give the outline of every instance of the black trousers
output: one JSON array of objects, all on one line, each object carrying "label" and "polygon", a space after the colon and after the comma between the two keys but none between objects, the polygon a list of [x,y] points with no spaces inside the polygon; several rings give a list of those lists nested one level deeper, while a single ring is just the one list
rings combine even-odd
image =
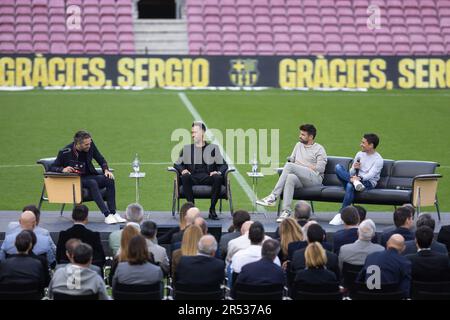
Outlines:
[{"label": "black trousers", "polygon": [[[81,177],[82,187],[88,189],[93,199],[101,211],[105,216],[116,213],[115,187],[115,181],[106,177],[103,175],[87,175]],[[104,201],[101,194],[100,189],[104,188],[106,186],[106,195],[107,207]]]},{"label": "black trousers", "polygon": [[181,176],[181,179],[187,201],[194,202],[194,197],[192,187],[194,185],[212,185],[211,205],[210,209],[215,209],[216,204],[219,198],[221,187],[223,183],[223,179],[222,175],[217,175],[210,176],[206,174],[192,174],[185,174]]}]

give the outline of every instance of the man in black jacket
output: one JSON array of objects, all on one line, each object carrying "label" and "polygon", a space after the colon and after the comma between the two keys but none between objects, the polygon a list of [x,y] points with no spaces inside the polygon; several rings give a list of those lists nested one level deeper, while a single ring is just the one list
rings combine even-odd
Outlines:
[{"label": "man in black jacket", "polygon": [[93,259],[92,263],[102,268],[105,262],[105,256],[101,241],[99,232],[94,232],[85,227],[88,221],[88,208],[84,205],[76,205],[72,213],[72,217],[74,224],[71,228],[60,232],[57,246],[56,259],[59,264],[69,263],[68,258],[66,255],[66,243],[68,240],[73,238],[78,239],[85,243],[89,244],[93,250]]},{"label": "man in black jacket", "polygon": [[207,143],[204,138],[206,127],[204,123],[196,121],[192,125],[191,133],[194,144],[184,146],[179,158],[173,166],[181,173],[181,181],[187,201],[194,203],[194,197],[192,187],[194,185],[212,185],[211,205],[209,211],[209,218],[215,220],[219,219],[215,211],[215,207],[219,197],[221,189],[228,166],[223,158],[217,145]]},{"label": "man in black jacket", "polygon": [[[78,131],[74,137],[74,141],[63,149],[59,151],[58,155],[55,161],[51,166],[50,171],[66,173],[77,173],[81,175],[81,179],[82,187],[89,189],[91,195],[105,217],[105,223],[110,224],[125,222],[125,220],[116,212],[115,191],[114,175],[109,170],[108,164],[97,148],[88,132],[84,131]],[[103,200],[100,189],[106,186],[107,196],[107,207]],[[94,158],[101,167],[103,175],[97,172],[92,163]]]}]

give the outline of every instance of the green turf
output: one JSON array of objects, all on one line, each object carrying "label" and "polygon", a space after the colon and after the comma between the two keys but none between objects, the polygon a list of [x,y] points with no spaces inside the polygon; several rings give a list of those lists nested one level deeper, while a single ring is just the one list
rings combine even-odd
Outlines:
[{"label": "green turf", "polygon": [[[74,132],[83,128],[89,130],[102,153],[115,169],[117,184],[117,199],[119,210],[123,210],[129,202],[134,201],[134,181],[128,177],[134,155],[137,151],[142,162],[163,164],[142,165],[142,171],[148,173],[141,186],[141,202],[146,210],[170,210],[172,177],[166,170],[172,148],[177,142],[171,142],[171,132],[177,128],[189,128],[192,117],[175,91],[151,90],[133,92],[123,91],[89,91],[51,92],[38,90],[29,92],[0,92],[0,210],[17,210],[25,204],[36,202],[39,197],[42,184],[42,170],[39,166],[15,167],[11,165],[32,165],[41,157],[56,156],[59,149],[69,143]],[[298,124],[307,122],[314,123],[318,129],[317,141],[323,145],[329,155],[353,156],[357,150],[362,133],[372,131],[378,133],[382,139],[378,150],[384,158],[438,161],[442,165],[437,171],[445,176],[440,182],[439,195],[442,211],[450,211],[450,181],[448,177],[450,170],[450,131],[448,124],[450,117],[450,92],[437,90],[429,91],[373,91],[366,93],[289,92],[278,90],[270,90],[259,92],[231,92],[187,91],[186,95],[209,126],[223,130],[230,128],[280,129],[280,161],[289,155],[298,139]],[[232,184],[235,208],[251,209],[251,203],[234,178]],[[258,195],[266,195],[275,184],[276,176],[269,176],[260,181]],[[333,211],[338,209],[339,204],[322,203],[316,205],[316,210]],[[393,207],[367,206],[371,210],[391,210]],[[242,174],[250,169],[250,165],[236,165]],[[43,210],[56,210],[59,206],[46,204]],[[206,210],[209,204],[203,200],[200,204],[201,209]]]}]

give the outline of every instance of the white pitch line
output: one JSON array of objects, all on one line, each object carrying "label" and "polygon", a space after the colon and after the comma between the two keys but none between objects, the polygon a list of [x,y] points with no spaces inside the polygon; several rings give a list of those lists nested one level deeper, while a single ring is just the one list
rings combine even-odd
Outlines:
[{"label": "white pitch line", "polygon": [[[187,97],[184,92],[180,92],[178,95],[186,107],[193,117],[195,121],[202,121],[207,128],[208,126],[196,109]],[[245,191],[247,196],[252,203],[255,201],[256,197],[252,189],[240,172],[235,168],[236,171],[234,172],[236,179],[241,187]],[[225,160],[228,164],[231,164],[231,160],[223,147],[209,131],[207,131],[207,134],[211,140],[213,144],[219,145],[219,148],[223,150],[223,156]]]},{"label": "white pitch line", "polygon": [[[42,166],[38,164],[21,164],[19,165],[0,165],[0,169],[3,168],[16,168],[27,167],[31,167]],[[174,163],[170,162],[142,162],[139,164],[144,165],[170,165]],[[130,163],[124,162],[120,163],[108,163],[109,165],[114,166],[131,166],[131,161]]]}]

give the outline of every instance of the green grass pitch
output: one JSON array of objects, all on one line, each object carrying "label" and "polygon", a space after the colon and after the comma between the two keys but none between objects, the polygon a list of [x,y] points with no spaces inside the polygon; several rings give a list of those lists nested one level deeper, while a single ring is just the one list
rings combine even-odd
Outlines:
[{"label": "green grass pitch", "polygon": [[[143,163],[140,169],[148,174],[141,184],[141,202],[146,210],[170,211],[171,207],[172,185],[173,175],[166,171],[170,158],[170,152],[177,142],[171,140],[171,133],[178,128],[189,128],[193,118],[181,100],[177,91],[152,90],[138,91],[52,91],[36,90],[27,92],[0,92],[0,210],[20,210],[23,205],[38,202],[43,181],[41,166],[34,165],[37,159],[56,155],[58,150],[70,142],[75,130],[86,129],[91,132],[98,147],[115,171],[117,188],[117,201],[120,212],[135,199],[134,181],[127,177],[131,170],[131,163],[137,151]],[[450,95],[449,91],[429,90],[404,90],[357,92],[303,92],[274,90],[257,92],[239,91],[185,91],[186,95],[210,128],[224,129],[279,129],[280,141],[279,158],[282,162],[291,152],[298,139],[298,126],[302,123],[314,123],[318,129],[317,142],[323,145],[329,155],[353,157],[358,150],[361,136],[367,132],[377,132],[381,140],[378,150],[384,158],[438,161],[442,165],[437,171],[445,176],[440,180],[438,193],[442,211],[450,211],[450,127]],[[233,177],[232,188],[235,208],[252,209],[252,205],[244,191]],[[258,185],[258,195],[263,196],[269,193],[278,178],[273,175],[264,178]],[[336,203],[315,203],[315,209],[319,211],[337,211],[340,205]],[[391,211],[393,207],[379,206],[367,206],[368,210]],[[249,164],[235,165],[250,183],[245,174],[250,168]],[[59,206],[45,203],[42,210],[58,210]],[[201,210],[207,210],[209,201],[198,201]],[[89,203],[91,210],[98,210],[94,203]]]}]

